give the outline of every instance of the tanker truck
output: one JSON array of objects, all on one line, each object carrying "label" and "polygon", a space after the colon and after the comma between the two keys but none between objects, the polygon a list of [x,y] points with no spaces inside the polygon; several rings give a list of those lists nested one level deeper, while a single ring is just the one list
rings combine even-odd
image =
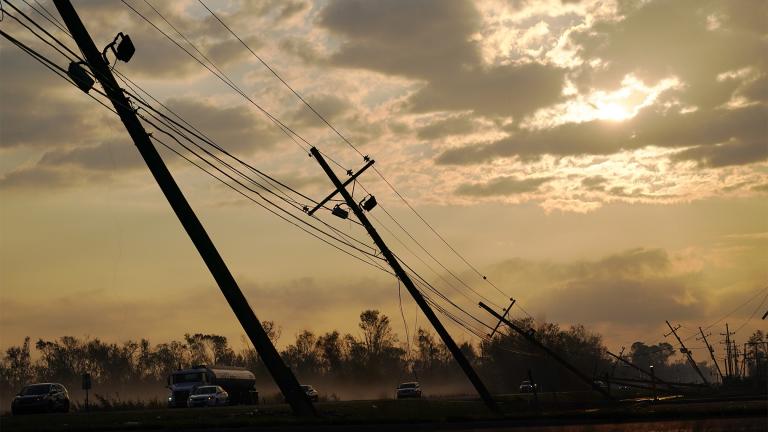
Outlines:
[{"label": "tanker truck", "polygon": [[258,404],[258,393],[255,388],[255,377],[253,373],[242,367],[197,365],[187,369],[181,369],[174,372],[167,378],[167,386],[170,391],[168,398],[168,406],[172,408],[179,407],[186,407],[189,396],[194,389],[202,385],[217,385],[223,388],[229,395],[229,404]]}]

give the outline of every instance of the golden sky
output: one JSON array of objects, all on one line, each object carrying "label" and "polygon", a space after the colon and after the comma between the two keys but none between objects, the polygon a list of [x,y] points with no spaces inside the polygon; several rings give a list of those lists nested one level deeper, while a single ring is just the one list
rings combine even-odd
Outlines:
[{"label": "golden sky", "polygon": [[[207,2],[246,42],[359,149],[377,159],[376,166],[457,251],[536,318],[567,324],[582,323],[604,334],[609,348],[662,341],[667,321],[682,324],[683,336],[711,323],[715,335],[727,320],[742,342],[755,328],[763,328],[768,268],[768,1],[362,1],[358,0]],[[223,334],[238,342],[242,332],[211,277],[143,163],[118,118],[3,39],[0,45],[0,347],[21,343],[24,337],[91,336],[113,341],[146,337],[155,343],[195,332]],[[358,312],[371,307],[385,311],[403,336],[396,279],[348,257],[259,208],[169,152],[160,151],[236,277],[260,320],[274,320],[282,329],[281,346],[291,342],[300,329],[356,331]],[[117,68],[233,153],[318,200],[332,189],[318,165],[245,101],[119,1],[73,1],[98,46],[104,46],[120,31],[130,35],[137,49],[133,59]],[[255,101],[347,168],[358,169],[364,161],[303,106],[196,1],[150,2]],[[506,300],[445,246],[370,170],[361,182],[434,257],[479,293],[502,305]],[[454,301],[481,317],[473,292],[444,284],[449,275],[423,252],[378,208],[370,214],[394,251]],[[69,61],[7,17],[0,27],[65,67]],[[337,229],[370,243],[359,226],[325,216]],[[174,33],[145,2],[127,1],[165,31]],[[74,42],[26,6],[22,10],[74,48]],[[418,320],[414,303],[406,295],[402,306],[410,327]],[[448,325],[458,340],[476,340],[456,326]]]}]

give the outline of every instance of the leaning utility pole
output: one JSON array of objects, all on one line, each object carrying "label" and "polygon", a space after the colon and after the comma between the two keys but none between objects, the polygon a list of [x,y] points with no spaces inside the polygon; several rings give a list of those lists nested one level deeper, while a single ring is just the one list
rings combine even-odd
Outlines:
[{"label": "leaning utility pole", "polygon": [[[341,194],[347,204],[364,227],[391,267],[400,281],[405,285],[409,292],[439,335],[482,399],[492,411],[496,412],[500,410],[489,392],[461,350],[435,314],[421,293],[414,284],[395,256],[387,246],[358,204],[346,188],[346,184],[358,176],[367,168],[372,165],[374,161],[366,157],[366,164],[357,174],[347,173],[352,177],[343,184],[317,149],[313,146],[310,150],[311,156],[315,158],[332,182],[335,189],[330,195],[313,209],[306,211],[310,214],[337,193]],[[345,219],[348,213],[338,207],[333,209],[335,214],[341,213]],[[367,207],[368,212],[373,207]]]},{"label": "leaning utility pole", "polygon": [[713,362],[716,367],[718,373],[720,377],[721,383],[723,382],[723,375],[715,357],[714,350],[710,344],[709,343],[701,327],[699,327],[700,333],[702,337],[701,340],[703,340],[711,356]]},{"label": "leaning utility pole", "polygon": [[681,347],[680,352],[685,354],[689,362],[701,378],[705,384],[709,385],[709,383],[691,355],[690,350],[687,349],[675,331],[680,327],[673,328],[668,320],[666,322],[671,331],[672,332],[664,335],[667,337],[671,334],[673,334],[679,343]]},{"label": "leaning utility pole", "polygon": [[610,375],[612,379],[615,374],[615,372],[620,360],[623,360],[623,354],[625,350],[625,346],[622,346],[618,356],[614,355],[608,351],[606,350],[607,353],[614,356],[617,360],[612,366],[610,371]]},{"label": "leaning utility pole", "polygon": [[132,139],[162,191],[211,272],[224,296],[295,414],[303,416],[315,416],[316,413],[312,404],[301,389],[297,380],[290,369],[285,365],[247,301],[219,253],[167,168],[114,77],[106,60],[96,47],[92,39],[69,0],[54,0],[55,5],[82,53],[95,78],[99,81],[125,126]]},{"label": "leaning utility pole", "polygon": [[629,361],[625,359],[621,355],[617,355],[611,352],[606,350],[606,353],[613,357],[619,361],[631,367],[645,375],[651,378],[652,380],[665,385],[669,387],[673,387],[673,385],[661,379],[654,374]]},{"label": "leaning utility pole", "polygon": [[535,346],[536,346],[558,362],[584,382],[608,399],[614,398],[603,388],[599,385],[554,351],[543,344],[534,337],[534,332],[531,328],[528,332],[506,318],[500,315],[490,307],[480,301],[479,306],[484,309],[496,318],[505,324]]}]

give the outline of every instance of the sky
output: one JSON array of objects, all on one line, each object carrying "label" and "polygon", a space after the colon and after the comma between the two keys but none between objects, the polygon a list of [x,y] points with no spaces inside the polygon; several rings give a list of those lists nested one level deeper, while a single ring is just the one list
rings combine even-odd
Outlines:
[{"label": "sky", "polygon": [[[519,306],[511,316],[582,325],[601,333],[611,351],[638,341],[672,343],[665,320],[679,326],[701,362],[708,356],[693,336],[701,325],[719,342],[727,321],[739,343],[766,324],[760,319],[768,304],[768,1],[441,1],[208,1],[204,2],[261,58],[359,150],[360,155],[325,125],[197,1],[125,1],[191,52],[197,52],[171,29],[170,22],[246,94],[246,101],[120,1],[73,1],[98,47],[106,46],[118,32],[129,34],[137,50],[132,59],[115,67],[227,150],[318,201],[333,188],[303,142],[290,140],[257,107],[267,111],[335,161],[340,177],[363,166],[366,154],[397,194],[372,169],[362,175],[354,198],[373,193],[381,205],[368,214],[393,250],[444,295],[487,324],[496,324],[476,306],[481,296],[502,308],[514,296]],[[191,333],[220,333],[239,345],[244,333],[116,116],[4,39],[0,43],[0,347],[68,335],[118,342],[144,337],[157,344]],[[389,316],[401,337],[426,321],[397,279],[320,241],[271,214],[161,147],[160,153],[214,241],[260,320],[274,320],[282,330],[278,345],[284,348],[302,330],[357,332],[359,312],[377,308]],[[0,28],[67,68],[69,61],[6,15]],[[372,244],[360,226],[323,213],[322,218],[342,233]],[[75,42],[21,2],[10,2],[74,49]],[[478,338],[443,317],[456,340],[478,342]],[[58,18],[51,1],[41,3]]]}]

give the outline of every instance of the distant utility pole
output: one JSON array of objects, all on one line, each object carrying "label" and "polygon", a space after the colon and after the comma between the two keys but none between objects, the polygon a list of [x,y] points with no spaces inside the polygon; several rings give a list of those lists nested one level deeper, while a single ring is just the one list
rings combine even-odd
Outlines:
[{"label": "distant utility pole", "polygon": [[[156,181],[214,277],[227,301],[295,414],[303,416],[317,416],[313,406],[306,396],[292,372],[283,362],[267,335],[219,253],[167,168],[112,74],[106,59],[96,47],[92,39],[69,0],[54,0],[55,5],[82,53],[94,76],[101,84]],[[132,47],[122,51],[124,62],[133,54]],[[118,45],[117,53],[121,51]]]},{"label": "distant utility pole", "polygon": [[731,339],[732,348],[731,350],[731,354],[733,358],[733,370],[734,376],[738,378],[740,377],[739,358],[739,353],[738,346],[735,340]]},{"label": "distant utility pole", "polygon": [[724,342],[726,349],[726,377],[730,377],[734,375],[734,366],[732,360],[732,346],[730,336],[735,334],[729,331],[728,323],[726,323],[726,333],[719,334],[726,337]]},{"label": "distant utility pole", "polygon": [[697,340],[703,340],[711,356],[711,358],[716,368],[720,378],[722,384],[723,380],[723,375],[715,356],[713,347],[709,343],[701,327],[699,327],[700,332],[701,336],[701,339],[697,338]]},{"label": "distant utility pole", "polygon": [[705,384],[709,385],[708,381],[703,374],[693,358],[690,352],[685,346],[683,342],[679,337],[676,332],[679,327],[680,326],[673,328],[669,322],[669,321],[666,321],[667,324],[671,331],[671,332],[665,335],[666,338],[671,334],[673,334],[679,343],[681,347],[680,352],[685,354],[690,364],[698,374],[701,378]]},{"label": "distant utility pole", "polygon": [[746,371],[747,355],[747,343],[744,343],[743,352],[743,357],[741,371],[741,376],[746,379],[747,369]]},{"label": "distant utility pole", "polygon": [[[367,164],[356,174],[348,173],[351,178],[344,183],[338,178],[317,148],[312,147],[309,152],[319,164],[334,185],[335,189],[331,194],[313,209],[306,209],[309,214],[315,211],[337,193],[341,194],[348,206],[366,230],[398,278],[405,286],[419,307],[435,329],[486,405],[494,412],[498,412],[499,408],[484,384],[463,353],[433,311],[395,256],[387,246],[363,211],[361,204],[369,212],[375,204],[375,199],[371,196],[368,204],[364,203],[358,204],[346,188],[347,184],[375,162],[366,157]],[[347,211],[336,207],[333,212],[336,216],[347,218]]]},{"label": "distant utility pole", "polygon": [[609,393],[592,379],[584,374],[564,358],[540,342],[534,335],[533,329],[525,330],[515,324],[508,319],[500,315],[490,307],[480,301],[479,306],[484,309],[519,334],[529,342],[543,351],[558,362],[581,380],[590,386],[594,390],[598,392],[608,399],[614,399]]}]

